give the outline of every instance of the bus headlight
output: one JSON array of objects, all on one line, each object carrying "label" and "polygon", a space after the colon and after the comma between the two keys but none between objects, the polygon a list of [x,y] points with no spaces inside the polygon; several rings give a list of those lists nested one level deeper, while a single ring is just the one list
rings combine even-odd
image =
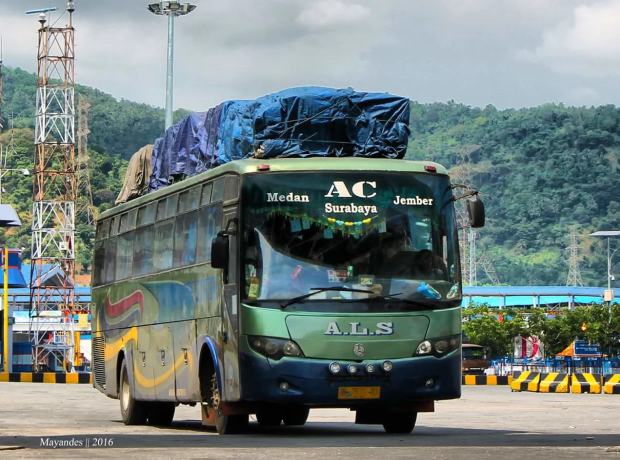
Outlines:
[{"label": "bus headlight", "polygon": [[283,356],[296,357],[304,357],[303,353],[298,345],[293,341],[285,339],[265,337],[253,336],[249,336],[248,340],[251,348],[262,355],[274,360],[280,360]]},{"label": "bus headlight", "polygon": [[455,350],[461,345],[461,334],[452,336],[425,340],[419,344],[414,354],[416,356],[432,355],[436,357],[442,357]]}]

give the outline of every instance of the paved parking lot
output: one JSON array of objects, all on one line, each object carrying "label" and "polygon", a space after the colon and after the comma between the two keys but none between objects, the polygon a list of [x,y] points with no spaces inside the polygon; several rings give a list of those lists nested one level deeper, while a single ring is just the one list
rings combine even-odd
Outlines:
[{"label": "paved parking lot", "polygon": [[354,415],[346,410],[313,410],[306,426],[266,430],[251,422],[247,435],[220,436],[200,426],[198,408],[178,407],[173,426],[164,429],[149,426],[125,427],[120,420],[118,401],[109,399],[87,385],[67,385],[12,383],[0,383],[0,455],[4,458],[168,458],[251,459],[338,458],[396,459],[405,458],[448,459],[522,459],[535,457],[577,459],[620,459],[620,395],[512,393],[506,386],[465,386],[462,399],[437,403],[435,413],[420,414],[417,427],[411,435],[387,435],[382,427],[354,425]]}]

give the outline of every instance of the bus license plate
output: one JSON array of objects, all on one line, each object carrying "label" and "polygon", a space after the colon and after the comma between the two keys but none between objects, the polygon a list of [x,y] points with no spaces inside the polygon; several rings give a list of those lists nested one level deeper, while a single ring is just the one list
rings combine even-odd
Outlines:
[{"label": "bus license plate", "polygon": [[381,387],[340,387],[338,391],[338,399],[380,399],[380,391]]}]

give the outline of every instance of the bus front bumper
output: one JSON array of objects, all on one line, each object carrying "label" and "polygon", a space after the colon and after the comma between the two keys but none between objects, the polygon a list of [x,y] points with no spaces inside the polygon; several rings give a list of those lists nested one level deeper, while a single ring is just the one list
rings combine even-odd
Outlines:
[{"label": "bus front bumper", "polygon": [[[461,356],[457,351],[443,358],[421,357],[389,360],[394,368],[386,373],[381,367],[384,360],[371,360],[359,362],[345,361],[337,361],[341,367],[340,373],[333,375],[328,366],[335,361],[303,358],[283,358],[278,361],[271,360],[251,352],[241,353],[240,368],[242,399],[246,401],[297,404],[331,407],[354,407],[370,404],[390,405],[459,398],[461,394]],[[352,376],[348,370],[348,365],[355,365],[358,371]],[[370,373],[366,370],[368,364],[374,365],[374,372]],[[363,386],[363,389],[350,389]]]}]

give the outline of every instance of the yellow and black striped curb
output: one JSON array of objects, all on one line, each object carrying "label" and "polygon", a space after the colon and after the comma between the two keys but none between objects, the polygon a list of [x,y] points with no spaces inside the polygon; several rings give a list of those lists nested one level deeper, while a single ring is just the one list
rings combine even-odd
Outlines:
[{"label": "yellow and black striped curb", "polygon": [[511,389],[514,391],[526,391],[537,392],[539,387],[540,377],[540,372],[524,371],[522,372],[514,372],[513,379],[511,385]]},{"label": "yellow and black striped curb", "polygon": [[620,394],[620,374],[610,374],[605,376],[605,380],[604,389],[605,394]]},{"label": "yellow and black striped curb", "polygon": [[76,384],[92,384],[92,378],[90,373],[63,373],[59,372],[55,373],[37,373],[27,372],[25,373],[0,373],[0,382],[11,382],[34,383]]},{"label": "yellow and black striped curb", "polygon": [[462,385],[510,385],[512,381],[513,376],[481,375],[462,375]]},{"label": "yellow and black striped curb", "polygon": [[569,393],[570,381],[570,376],[566,373],[542,373],[540,376],[540,380],[539,387],[538,391],[548,393]]},{"label": "yellow and black striped curb", "polygon": [[570,389],[572,393],[581,393],[600,394],[602,386],[601,384],[602,380],[602,375],[600,374],[584,373],[572,374],[571,380],[572,384]]}]

